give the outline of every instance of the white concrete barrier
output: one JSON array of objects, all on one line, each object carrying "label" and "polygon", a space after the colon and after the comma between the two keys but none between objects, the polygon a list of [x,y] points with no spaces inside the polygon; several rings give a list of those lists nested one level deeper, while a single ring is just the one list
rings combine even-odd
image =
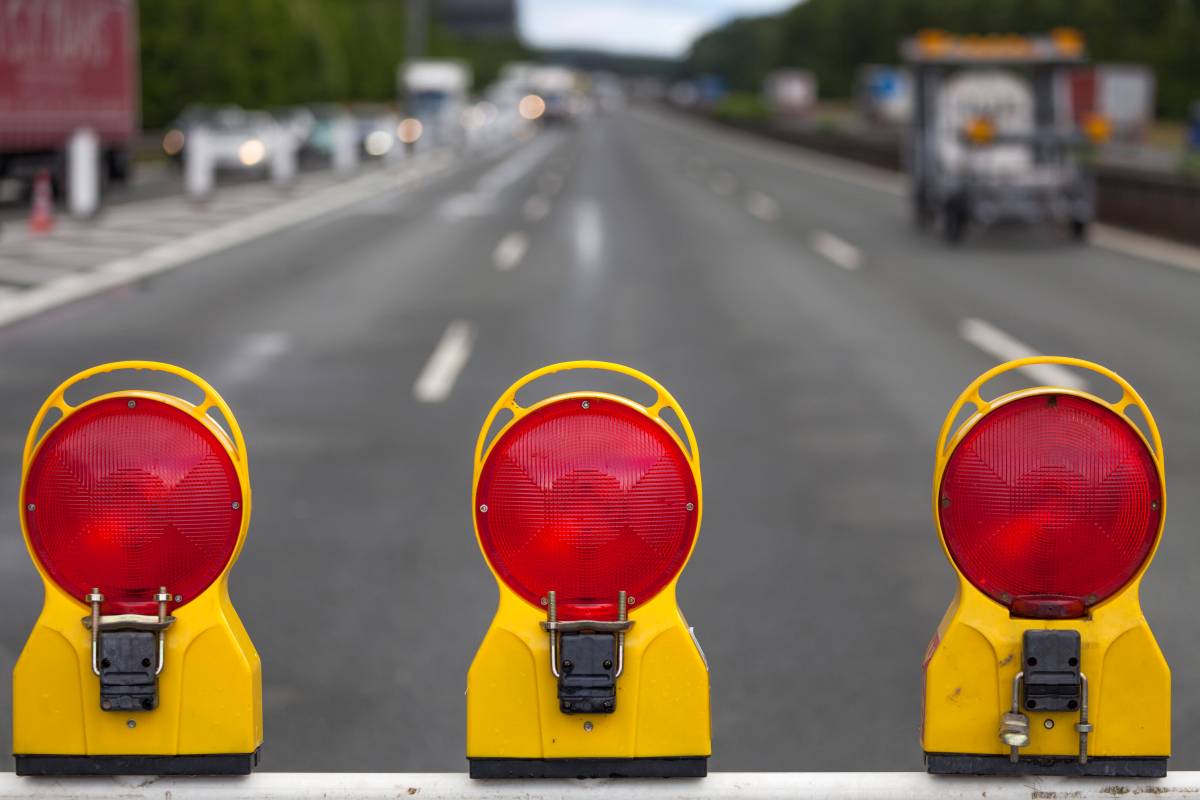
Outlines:
[{"label": "white concrete barrier", "polygon": [[67,181],[68,207],[72,216],[80,218],[92,217],[99,209],[101,172],[99,139],[95,131],[86,128],[76,130],[69,139],[67,165],[68,172]]},{"label": "white concrete barrier", "polygon": [[202,125],[197,125],[186,133],[184,156],[185,190],[189,196],[199,198],[212,194],[215,182],[215,159],[214,144],[211,133]]},{"label": "white concrete barrier", "polygon": [[0,775],[0,800],[66,798],[111,800],[380,800],[412,797],[421,800],[536,800],[589,798],[596,800],[830,800],[1028,800],[1032,798],[1071,798],[1075,800],[1108,800],[1128,796],[1151,796],[1157,800],[1194,800],[1200,792],[1200,772],[1176,772],[1163,779],[1052,778],[1048,777],[991,778],[933,776],[922,773],[715,773],[704,779],[621,779],[603,780],[473,781],[459,773],[372,774],[366,773],[261,773],[246,777],[220,778],[19,778],[11,774]]}]

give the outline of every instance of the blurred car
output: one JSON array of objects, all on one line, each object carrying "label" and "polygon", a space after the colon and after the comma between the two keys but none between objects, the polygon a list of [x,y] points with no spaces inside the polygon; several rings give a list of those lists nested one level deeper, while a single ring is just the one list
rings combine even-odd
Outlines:
[{"label": "blurred car", "polygon": [[332,158],[335,137],[334,130],[338,121],[348,116],[347,112],[342,106],[327,103],[310,105],[306,109],[312,116],[313,122],[300,151],[301,161],[314,159],[324,161]]},{"label": "blurred car", "polygon": [[316,126],[316,116],[312,110],[303,106],[272,108],[270,113],[280,133],[284,135],[289,144],[301,152],[307,147]]},{"label": "blurred car", "polygon": [[398,130],[401,121],[399,115],[388,106],[357,106],[352,109],[355,133],[360,155],[370,158],[381,158],[388,155],[398,144],[397,140]]},{"label": "blurred car", "polygon": [[544,65],[534,70],[530,77],[531,90],[544,103],[543,112],[540,116],[547,121],[566,121],[581,114],[586,110],[587,100],[579,88],[577,75],[574,71],[566,67],[555,65]]},{"label": "blurred car", "polygon": [[210,119],[218,112],[218,108],[199,104],[193,104],[186,107],[182,113],[170,124],[164,134],[162,141],[162,146],[164,153],[170,161],[178,165],[182,163],[188,142],[188,135],[194,128]]},{"label": "blurred car", "polygon": [[261,111],[248,111],[236,106],[211,107],[195,105],[188,107],[164,134],[162,149],[171,160],[182,163],[198,129],[204,128],[209,137],[209,143],[213,150],[214,162],[218,170],[238,172],[258,172],[265,169],[271,149],[279,144],[279,138],[284,130],[269,113]]},{"label": "blurred car", "polygon": [[241,172],[259,172],[266,168],[271,150],[276,146],[279,129],[271,115],[262,111],[246,111],[242,109],[223,109],[207,121],[206,126],[211,136],[215,163],[218,170]]},{"label": "blurred car", "polygon": [[414,59],[402,64],[397,73],[397,89],[408,116],[419,121],[433,142],[442,145],[461,144],[462,132],[460,124],[463,111],[470,106],[469,94],[473,79],[471,67],[467,62],[457,59]]}]

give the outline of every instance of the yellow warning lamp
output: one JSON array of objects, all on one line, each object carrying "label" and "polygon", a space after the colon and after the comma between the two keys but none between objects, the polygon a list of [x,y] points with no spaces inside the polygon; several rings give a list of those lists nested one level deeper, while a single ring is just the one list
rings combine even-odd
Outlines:
[{"label": "yellow warning lamp", "polygon": [[[1127,381],[1102,366],[1073,358],[1037,357],[997,366],[972,382],[952,406],[938,440],[932,504],[941,542],[958,578],[958,591],[926,653],[922,742],[928,770],[935,773],[1073,775],[1156,777],[1165,775],[1170,748],[1170,672],[1138,603],[1140,583],[1161,537],[1166,504],[1162,441],[1149,408]],[[1046,364],[1073,367],[1115,384],[1122,394],[1115,403],[1081,390],[1040,386],[985,400],[983,389],[992,379],[1026,367]],[[1145,422],[1145,435],[1130,418],[1131,410]]]},{"label": "yellow warning lamp", "polygon": [[965,135],[969,142],[975,145],[983,145],[990,144],[995,138],[996,134],[995,125],[989,117],[983,116],[976,116],[969,119],[965,126]]},{"label": "yellow warning lamp", "polygon": [[931,57],[937,57],[944,56],[950,51],[954,38],[945,31],[937,29],[924,29],[919,31],[916,36],[917,47],[924,56]]},{"label": "yellow warning lamp", "polygon": [[[249,523],[251,501],[245,442],[230,409],[212,387],[192,373],[165,363],[125,361],[95,367],[73,376],[54,391],[33,420],[24,448],[20,511],[24,538],[45,586],[44,607],[16,665],[13,678],[13,747],[18,775],[145,774],[246,774],[256,766],[262,735],[260,660],[228,597],[228,574],[243,544]],[[199,404],[156,391],[132,390],[101,394],[72,405],[66,392],[84,392],[86,380],[103,374],[142,371],[188,380],[203,396]]]},{"label": "yellow warning lamp", "polygon": [[[473,778],[606,777],[700,777],[706,774],[711,747],[708,671],[704,656],[676,602],[676,584],[694,546],[701,519],[700,462],[694,434],[681,407],[662,385],[634,369],[604,362],[578,361],[545,367],[521,378],[501,396],[486,418],[475,452],[473,501],[475,528],[480,547],[499,587],[499,607],[469,670],[467,693],[467,753]],[[583,370],[633,378],[654,392],[650,406],[600,391],[574,391],[522,405],[516,395],[546,375]],[[679,433],[664,420],[664,411],[674,415]],[[490,439],[494,425],[504,426]]]},{"label": "yellow warning lamp", "polygon": [[1106,142],[1111,138],[1112,128],[1110,121],[1104,116],[1099,114],[1088,114],[1083,121],[1083,129],[1085,134],[1090,141],[1095,144],[1102,144]]},{"label": "yellow warning lamp", "polygon": [[1061,27],[1051,30],[1050,37],[1055,46],[1062,55],[1074,58],[1082,56],[1084,52],[1085,40],[1082,32],[1077,29],[1068,27]]}]

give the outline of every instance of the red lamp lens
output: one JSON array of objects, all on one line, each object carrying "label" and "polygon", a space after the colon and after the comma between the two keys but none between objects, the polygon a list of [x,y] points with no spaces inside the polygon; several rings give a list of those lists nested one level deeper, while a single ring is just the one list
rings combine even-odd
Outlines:
[{"label": "red lamp lens", "polygon": [[481,471],[476,496],[476,521],[485,554],[504,582],[534,606],[552,589],[556,592],[560,618],[577,619],[614,617],[619,590],[642,602],[661,591],[682,568],[697,533],[698,490],[686,454],[663,424],[622,403],[595,397],[585,402],[574,398],[552,402],[525,415],[496,441]]},{"label": "red lamp lens", "polygon": [[233,554],[242,524],[242,498],[236,469],[218,438],[195,417],[165,402],[144,398],[110,398],[82,407],[53,429],[40,444],[26,477],[23,507],[29,537],[38,560],[54,582],[80,601],[95,586],[105,595],[106,613],[148,613],[155,608],[152,597],[162,585],[190,602],[217,578]]},{"label": "red lamp lens", "polygon": [[1156,465],[1145,442],[1125,419],[1100,403],[1068,395],[1036,395],[1002,404],[978,421],[955,448],[943,473],[939,496],[939,513],[944,540],[955,563],[973,585],[1022,616],[1045,618],[1084,616],[1087,608],[1113,595],[1136,575],[1149,555],[1160,528],[1163,493]]}]

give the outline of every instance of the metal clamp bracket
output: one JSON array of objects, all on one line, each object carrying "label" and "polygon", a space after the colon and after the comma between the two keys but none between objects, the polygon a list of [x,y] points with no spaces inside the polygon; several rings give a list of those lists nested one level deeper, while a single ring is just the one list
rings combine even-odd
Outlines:
[{"label": "metal clamp bracket", "polygon": [[634,623],[627,616],[627,593],[621,590],[618,597],[618,619],[614,621],[581,620],[558,621],[556,591],[549,591],[547,599],[548,619],[540,625],[549,635],[551,671],[557,680],[560,709],[565,713],[611,713],[615,710],[616,680],[623,673],[625,636]]},{"label": "metal clamp bracket", "polygon": [[1087,748],[1089,735],[1094,729],[1088,715],[1088,683],[1086,675],[1080,670],[1080,637],[1076,631],[1025,631],[1023,639],[1022,662],[1026,669],[1014,675],[1011,710],[1002,716],[999,736],[1010,748],[1010,762],[1019,763],[1019,749],[1030,743],[1030,721],[1023,709],[1046,712],[1079,711],[1079,718],[1074,728],[1079,736],[1078,764],[1088,764]]},{"label": "metal clamp bracket", "polygon": [[165,664],[165,632],[176,620],[167,613],[168,604],[173,598],[164,586],[152,598],[158,605],[158,615],[127,614],[103,615],[100,611],[105,598],[97,587],[84,597],[91,607],[91,615],[82,619],[83,626],[91,632],[91,664],[93,673],[100,678],[101,709],[109,711],[151,710],[157,706],[157,678]]}]

